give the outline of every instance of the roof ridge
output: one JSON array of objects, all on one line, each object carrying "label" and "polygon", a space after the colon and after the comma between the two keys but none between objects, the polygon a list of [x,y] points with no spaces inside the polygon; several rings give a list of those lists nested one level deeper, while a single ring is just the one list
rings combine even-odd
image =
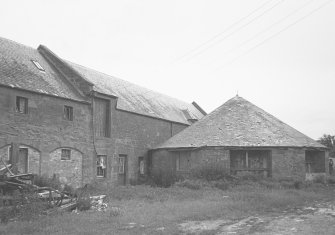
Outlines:
[{"label": "roof ridge", "polygon": [[6,40],[12,43],[16,44],[20,46],[34,50],[36,50],[38,49],[31,46],[26,45],[19,42],[17,42],[13,40],[6,38],[0,36],[0,41],[1,39]]},{"label": "roof ridge", "polygon": [[108,74],[97,70],[80,64],[67,60],[64,59],[65,61],[70,63],[70,67],[72,63],[85,69],[86,69],[102,74],[112,78],[120,80],[133,86],[136,86],[144,89],[148,91],[144,92],[145,93],[139,93],[141,94],[139,95],[144,94],[151,92],[167,97],[168,97],[177,101],[182,102],[188,104],[192,104],[192,102],[189,102],[191,103],[185,101],[171,96],[154,90],[148,88],[141,85],[139,85],[135,83],[130,82],[121,78],[111,75]]}]

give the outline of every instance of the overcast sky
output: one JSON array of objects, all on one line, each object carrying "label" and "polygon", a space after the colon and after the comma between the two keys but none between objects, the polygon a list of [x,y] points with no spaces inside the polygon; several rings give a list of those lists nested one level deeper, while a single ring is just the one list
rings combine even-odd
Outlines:
[{"label": "overcast sky", "polygon": [[195,101],[209,113],[229,99],[238,94],[302,132],[315,139],[319,138],[323,133],[335,134],[335,7],[335,0],[177,0],[139,0],[107,1],[59,0],[55,1],[39,0],[20,1],[12,0],[2,0],[0,11],[0,36],[36,48],[41,43],[63,58],[188,102]]}]

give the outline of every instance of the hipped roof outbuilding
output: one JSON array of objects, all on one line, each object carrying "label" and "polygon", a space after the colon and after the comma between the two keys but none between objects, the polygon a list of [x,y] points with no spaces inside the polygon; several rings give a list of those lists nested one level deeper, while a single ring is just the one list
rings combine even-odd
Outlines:
[{"label": "hipped roof outbuilding", "polygon": [[208,146],[248,147],[302,147],[321,148],[325,149],[326,147],[288,125],[278,119],[240,96],[236,96],[228,101],[218,108],[191,126],[185,129],[162,144],[156,147],[156,149],[198,148]]}]

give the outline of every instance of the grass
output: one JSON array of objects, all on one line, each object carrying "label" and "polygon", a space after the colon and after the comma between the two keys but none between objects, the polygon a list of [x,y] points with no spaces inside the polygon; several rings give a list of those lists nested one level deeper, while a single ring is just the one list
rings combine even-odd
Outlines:
[{"label": "grass", "polygon": [[[290,207],[297,207],[317,201],[329,199],[333,192],[329,188],[319,184],[300,189],[293,189],[271,188],[255,182],[246,182],[223,190],[204,184],[199,188],[189,188],[181,186],[175,186],[168,188],[156,188],[148,186],[140,186],[118,187],[111,189],[90,189],[92,195],[103,194],[107,195],[108,208],[106,212],[91,211],[85,211],[78,214],[66,213],[50,216],[44,216],[32,221],[11,222],[7,224],[0,225],[0,234],[91,234],[95,233],[106,234],[178,234],[178,224],[186,220],[199,220],[220,218],[233,220],[257,214],[264,214],[284,210]],[[118,208],[119,212],[115,213],[112,208]]]}]

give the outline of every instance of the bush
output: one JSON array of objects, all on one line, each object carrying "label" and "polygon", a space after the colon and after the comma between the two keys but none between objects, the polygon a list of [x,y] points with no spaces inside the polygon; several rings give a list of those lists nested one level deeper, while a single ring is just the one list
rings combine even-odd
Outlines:
[{"label": "bush", "polygon": [[199,180],[195,180],[185,179],[187,180],[180,181],[175,183],[174,185],[178,187],[183,187],[195,190],[198,190],[202,188],[204,183]]},{"label": "bush", "polygon": [[214,181],[213,184],[214,187],[219,189],[222,190],[228,190],[230,186],[230,183],[225,181],[219,180],[221,181]]},{"label": "bush", "polygon": [[167,187],[169,187],[174,184],[177,180],[178,179],[174,172],[170,170],[160,169],[162,170],[157,169],[153,171],[151,175],[151,182],[152,186]]},{"label": "bush", "polygon": [[77,205],[77,209],[80,211],[88,210],[90,209],[92,205],[91,206],[91,202],[90,198],[80,198],[79,200],[78,198]]},{"label": "bush", "polygon": [[222,165],[218,164],[213,162],[214,163],[208,163],[191,169],[191,174],[189,175],[193,178],[197,179],[201,179],[205,180],[210,181],[225,179],[231,179],[232,177],[230,176],[229,169],[228,169]]},{"label": "bush", "polygon": [[17,199],[13,201],[13,205],[11,206],[0,208],[0,222],[5,223],[12,219],[29,220],[31,220],[39,216],[49,207],[48,203],[40,200],[37,194],[30,192],[26,192],[22,194],[18,192],[14,192],[13,197]]},{"label": "bush", "polygon": [[329,184],[335,184],[335,177],[331,177],[327,178],[328,185]]}]

